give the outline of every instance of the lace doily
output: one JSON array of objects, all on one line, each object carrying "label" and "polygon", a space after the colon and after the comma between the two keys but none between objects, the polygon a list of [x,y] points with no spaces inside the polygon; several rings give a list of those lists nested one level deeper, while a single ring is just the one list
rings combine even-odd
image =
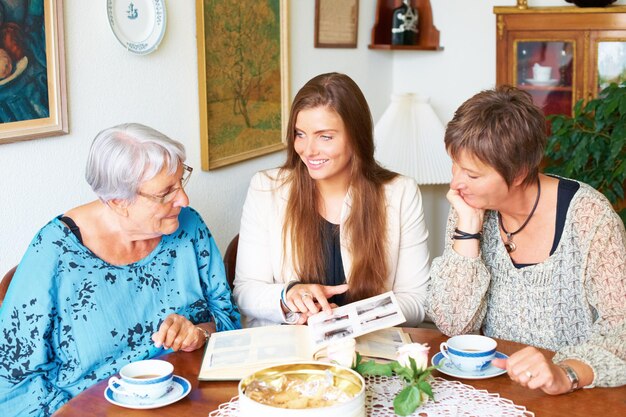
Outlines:
[{"label": "lace doily", "polygon": [[[515,405],[512,401],[502,398],[497,394],[477,389],[457,381],[450,381],[437,377],[430,381],[436,401],[429,401],[420,407],[411,415],[419,417],[463,417],[534,417],[534,413],[527,410],[524,406]],[[395,417],[393,410],[393,401],[396,395],[404,386],[402,379],[395,377],[367,377],[366,382],[366,397],[365,404],[367,417]],[[239,417],[239,406],[238,397],[234,397],[230,402],[221,404],[218,409],[210,413],[208,417]]]}]

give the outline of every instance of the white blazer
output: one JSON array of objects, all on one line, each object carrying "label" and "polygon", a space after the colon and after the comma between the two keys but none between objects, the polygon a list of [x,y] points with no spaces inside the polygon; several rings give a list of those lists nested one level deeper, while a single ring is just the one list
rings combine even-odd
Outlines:
[{"label": "white blazer", "polygon": [[[278,168],[258,173],[252,178],[243,210],[239,239],[234,290],[234,296],[241,312],[245,317],[243,321],[247,327],[284,323],[285,319],[280,304],[280,294],[286,282],[299,279],[294,270],[290,248],[283,254],[282,232],[290,186],[281,186]],[[384,187],[387,204],[387,229],[388,240],[387,251],[389,270],[385,291],[393,290],[407,321],[405,326],[415,326],[424,320],[425,304],[429,279],[429,254],[427,246],[428,233],[425,225],[420,192],[417,183],[408,177],[398,176]],[[341,232],[350,211],[351,201],[350,191],[346,195],[341,212],[340,229],[341,255],[346,278],[349,283],[352,260],[346,234]]]}]

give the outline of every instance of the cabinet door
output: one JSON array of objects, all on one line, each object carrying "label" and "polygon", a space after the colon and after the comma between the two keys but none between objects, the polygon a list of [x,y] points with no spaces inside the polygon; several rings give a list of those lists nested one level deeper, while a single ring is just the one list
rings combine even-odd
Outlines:
[{"label": "cabinet door", "polygon": [[588,65],[588,74],[590,74],[586,90],[586,97],[588,100],[596,96],[604,88],[613,82],[618,83],[626,81],[626,31],[592,31],[590,34],[590,57]]},{"label": "cabinet door", "polygon": [[509,33],[508,44],[512,46],[508,52],[509,72],[508,77],[509,83],[527,91],[532,95],[534,102],[547,114],[570,114],[576,100],[582,98],[584,85],[583,72],[585,56],[584,39],[580,32],[568,31],[517,31]]}]

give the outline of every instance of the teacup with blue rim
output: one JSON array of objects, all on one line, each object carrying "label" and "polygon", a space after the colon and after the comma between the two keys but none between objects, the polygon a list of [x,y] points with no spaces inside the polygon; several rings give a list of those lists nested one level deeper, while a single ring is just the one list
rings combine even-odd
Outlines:
[{"label": "teacup with blue rim", "polygon": [[125,365],[119,372],[120,378],[114,376],[109,379],[108,386],[114,393],[132,398],[144,400],[155,400],[165,395],[172,384],[174,366],[170,363],[162,360],[153,360],[142,360]]},{"label": "teacup with blue rim", "polygon": [[464,372],[476,372],[484,370],[490,365],[496,354],[497,341],[488,337],[479,335],[459,335],[451,338],[446,342],[441,343],[440,348],[442,355],[448,359],[455,367]]}]

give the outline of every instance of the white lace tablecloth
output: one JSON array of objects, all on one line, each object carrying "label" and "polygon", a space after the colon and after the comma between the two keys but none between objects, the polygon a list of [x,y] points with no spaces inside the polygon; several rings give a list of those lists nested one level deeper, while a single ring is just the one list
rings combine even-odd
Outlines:
[{"label": "white lace tablecloth", "polygon": [[[457,381],[450,381],[437,377],[430,382],[436,401],[430,401],[420,407],[411,415],[422,417],[433,417],[437,416],[448,417],[531,417],[535,414],[527,410],[524,406],[515,405],[512,401],[502,398],[497,394],[477,389]],[[402,379],[395,377],[367,377],[366,382],[366,416],[371,417],[395,417],[393,410],[393,398],[404,387]],[[239,406],[238,397],[234,397],[230,402],[220,405],[219,409],[209,413],[209,417],[239,417]]]}]

